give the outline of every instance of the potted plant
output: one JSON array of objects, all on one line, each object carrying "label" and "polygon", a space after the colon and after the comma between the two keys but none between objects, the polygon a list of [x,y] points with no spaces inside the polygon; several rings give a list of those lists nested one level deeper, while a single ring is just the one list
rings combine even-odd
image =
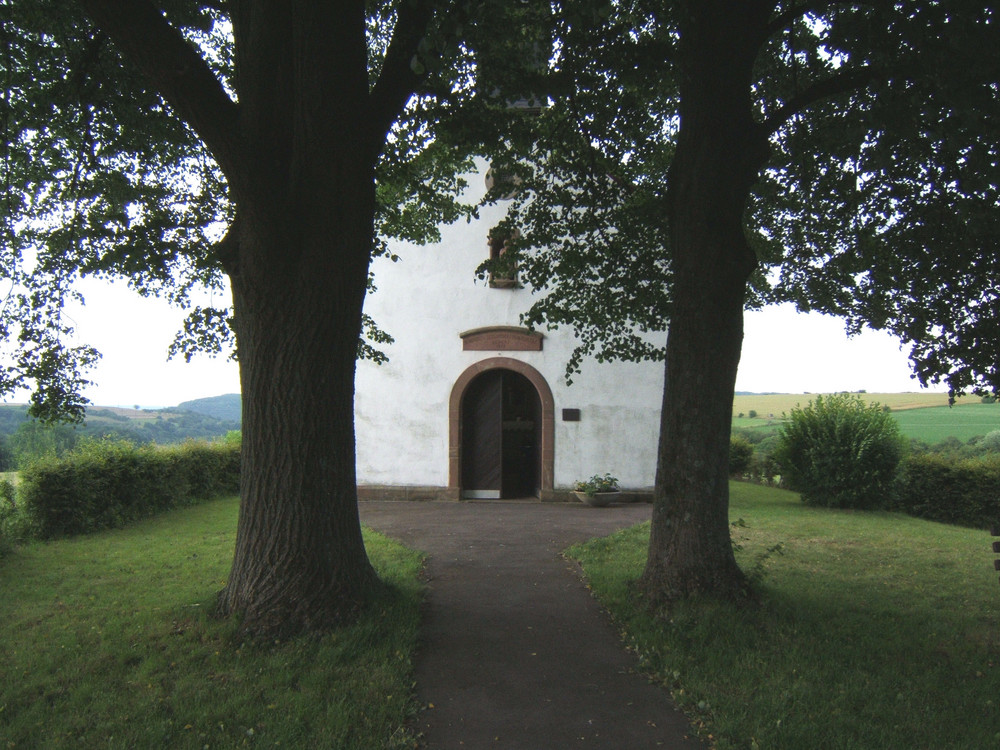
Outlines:
[{"label": "potted plant", "polygon": [[579,500],[591,506],[606,506],[620,494],[618,479],[609,473],[602,475],[594,475],[588,479],[575,482],[574,493]]}]

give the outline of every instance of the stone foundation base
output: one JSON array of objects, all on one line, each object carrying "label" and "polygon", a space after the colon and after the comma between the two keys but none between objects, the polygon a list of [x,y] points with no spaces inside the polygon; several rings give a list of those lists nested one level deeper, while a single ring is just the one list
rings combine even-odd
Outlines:
[{"label": "stone foundation base", "polygon": [[[457,501],[461,499],[457,488],[426,486],[392,485],[358,485],[358,500],[397,501]],[[538,502],[579,502],[571,490],[567,489],[541,490]],[[641,489],[637,490],[622,490],[619,502],[652,502],[654,492],[650,489]]]}]

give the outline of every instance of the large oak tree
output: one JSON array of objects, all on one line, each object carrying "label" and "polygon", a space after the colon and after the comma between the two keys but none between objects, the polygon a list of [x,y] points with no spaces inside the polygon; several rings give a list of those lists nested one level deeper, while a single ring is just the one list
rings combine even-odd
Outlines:
[{"label": "large oak tree", "polygon": [[[733,392],[741,352],[745,306],[779,299],[846,316],[853,327],[868,324],[889,329],[911,343],[915,371],[924,382],[946,381],[954,390],[1000,388],[996,354],[1000,289],[994,272],[1000,233],[1000,35],[993,10],[965,0],[913,1],[637,0],[609,4],[566,0],[555,17],[562,44],[554,64],[557,95],[511,162],[523,185],[511,218],[521,228],[518,261],[526,279],[550,291],[526,317],[535,324],[572,325],[581,333],[581,351],[611,358],[667,357],[651,541],[641,587],[654,602],[701,593],[737,598],[747,585],[734,560],[728,526],[728,453]],[[643,332],[666,322],[670,325],[665,351]]]},{"label": "large oak tree", "polygon": [[465,161],[432,126],[472,90],[456,73],[469,65],[470,47],[457,44],[462,24],[474,29],[478,4],[406,0],[386,3],[243,0],[190,2],[179,0],[44,0],[4,5],[5,267],[12,291],[3,315],[9,350],[2,387],[35,386],[33,411],[44,418],[80,414],[86,367],[98,355],[85,346],[71,346],[73,326],[62,310],[77,275],[124,277],[141,293],[165,295],[182,306],[198,285],[232,289],[232,308],[194,308],[176,345],[184,354],[199,346],[222,352],[231,325],[238,353],[244,405],[240,517],[232,572],[218,601],[222,614],[239,614],[245,633],[270,636],[327,628],[353,615],[378,583],[363,547],[357,508],[353,414],[355,361],[360,353],[377,356],[373,340],[361,340],[370,259],[390,235],[419,241],[435,237],[438,224],[469,212],[457,203]]}]

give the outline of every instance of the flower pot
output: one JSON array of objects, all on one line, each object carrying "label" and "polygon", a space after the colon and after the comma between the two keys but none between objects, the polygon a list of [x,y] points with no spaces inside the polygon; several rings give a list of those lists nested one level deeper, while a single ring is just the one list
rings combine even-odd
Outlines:
[{"label": "flower pot", "polygon": [[602,507],[606,506],[617,499],[620,494],[620,490],[612,490],[614,491],[598,492],[589,495],[586,492],[576,491],[573,492],[580,501],[590,506],[597,507]]}]

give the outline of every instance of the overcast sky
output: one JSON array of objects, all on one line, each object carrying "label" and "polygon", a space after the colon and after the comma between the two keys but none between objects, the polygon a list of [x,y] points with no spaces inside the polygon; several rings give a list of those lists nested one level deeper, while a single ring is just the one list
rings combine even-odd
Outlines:
[{"label": "overcast sky", "polygon": [[[86,289],[87,308],[70,311],[77,325],[78,339],[96,346],[105,356],[90,378],[97,383],[85,393],[95,405],[162,407],[197,398],[239,392],[239,378],[236,363],[199,356],[189,364],[179,360],[167,361],[167,350],[183,318],[183,313],[155,300],[141,299],[127,288],[99,284]],[[885,334],[870,331],[849,339],[840,320],[817,314],[799,314],[789,305],[747,314],[745,344],[736,390],[758,392],[815,393],[837,391],[902,392],[919,390],[919,384],[911,378],[905,352],[901,351],[897,340]]]}]

